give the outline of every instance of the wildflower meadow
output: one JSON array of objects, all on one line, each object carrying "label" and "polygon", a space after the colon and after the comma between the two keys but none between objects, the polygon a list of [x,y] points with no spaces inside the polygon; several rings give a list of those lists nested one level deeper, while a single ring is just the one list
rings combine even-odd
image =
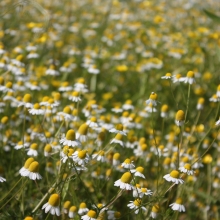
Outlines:
[{"label": "wildflower meadow", "polygon": [[62,0],[0,0],[0,220],[118,220],[220,220],[220,60],[220,2],[215,0]]}]

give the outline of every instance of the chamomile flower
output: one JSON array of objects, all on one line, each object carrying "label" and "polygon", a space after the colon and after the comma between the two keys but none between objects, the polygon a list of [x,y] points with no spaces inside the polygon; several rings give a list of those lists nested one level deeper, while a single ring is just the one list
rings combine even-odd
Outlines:
[{"label": "chamomile flower", "polygon": [[66,106],[66,108],[65,106],[62,112],[58,112],[57,115],[62,121],[64,118],[65,121],[69,121],[73,120],[73,117],[71,113],[71,107],[70,106]]},{"label": "chamomile flower", "polygon": [[120,163],[120,159],[119,161],[120,157],[120,154],[119,153],[115,153],[113,156],[113,161],[112,162],[113,166],[117,167]]},{"label": "chamomile flower", "polygon": [[57,71],[55,66],[54,65],[50,65],[48,69],[47,69],[45,73],[47,74],[45,75],[49,75],[56,76],[60,75],[59,71]]},{"label": "chamomile flower", "polygon": [[18,107],[23,106],[26,108],[32,108],[33,106],[32,102],[31,101],[32,98],[30,94],[25,94],[23,98],[23,101],[19,103]]},{"label": "chamomile flower", "polygon": [[96,220],[96,212],[93,210],[89,210],[86,215],[84,215],[80,218],[83,220]]},{"label": "chamomile flower", "polygon": [[127,135],[125,131],[123,131],[124,126],[122,124],[118,124],[117,123],[116,128],[113,128],[108,131],[111,133],[117,133],[115,134],[120,133],[121,135],[125,135],[126,136]]},{"label": "chamomile flower", "polygon": [[41,175],[38,173],[39,169],[39,163],[36,161],[34,161],[29,165],[28,170],[29,172],[27,178],[28,176],[31,180],[35,180],[38,179],[36,180],[42,179]]},{"label": "chamomile flower", "polygon": [[87,93],[88,91],[86,83],[85,85],[85,80],[83,78],[79,78],[81,79],[78,79],[76,83],[74,85],[74,91],[77,91],[83,93]]},{"label": "chamomile flower", "polygon": [[60,204],[60,196],[57,194],[52,194],[49,199],[49,201],[45,204],[43,205],[42,209],[45,209],[45,213],[51,212],[50,213],[51,215],[55,215],[60,216],[61,212],[60,214],[59,202]]},{"label": "chamomile flower", "polygon": [[179,168],[179,169],[182,173],[186,173],[188,175],[192,175],[196,172],[195,171],[191,169],[191,165],[188,163],[187,162],[184,166]]},{"label": "chamomile flower", "polygon": [[81,204],[80,202],[78,213],[79,215],[83,215],[87,213],[89,210],[87,207],[86,203],[82,202]]},{"label": "chamomile flower", "polygon": [[80,93],[79,91],[73,91],[68,97],[68,99],[72,101],[73,102],[81,102]]},{"label": "chamomile flower", "polygon": [[35,103],[32,107],[28,109],[29,113],[32,115],[43,115],[45,112],[45,110],[41,108],[41,107],[39,103]]},{"label": "chamomile flower", "polygon": [[123,136],[122,134],[118,133],[117,134],[114,139],[111,140],[110,144],[116,143],[122,146],[123,147],[124,147]]},{"label": "chamomile flower", "polygon": [[121,165],[123,168],[127,169],[131,169],[135,167],[136,166],[132,163],[134,162],[130,160],[132,159],[127,158]]},{"label": "chamomile flower", "polygon": [[182,200],[183,199],[179,198],[175,201],[176,202],[169,205],[170,206],[172,210],[181,212],[185,212],[185,208],[183,204],[182,206]]},{"label": "chamomile flower", "polygon": [[75,151],[71,158],[73,159],[73,161],[79,165],[84,166],[89,162],[89,156],[86,150],[78,150],[80,151]]},{"label": "chamomile flower", "polygon": [[27,153],[28,156],[32,156],[36,157],[38,154],[38,150],[37,152],[38,146],[36,143],[32,143],[30,146],[30,147]]},{"label": "chamomile flower", "polygon": [[133,187],[130,183],[132,179],[132,174],[129,172],[125,172],[127,173],[124,173],[120,179],[116,181],[115,180],[114,186],[116,186],[120,188],[121,189],[132,190]]},{"label": "chamomile flower", "polygon": [[19,141],[15,146],[14,149],[18,150],[24,148],[28,147],[30,145],[27,143],[23,143],[23,141]]},{"label": "chamomile flower", "polygon": [[75,206],[71,206],[69,209],[68,217],[72,219],[73,218],[76,216],[77,212],[77,207]]},{"label": "chamomile flower", "polygon": [[81,144],[77,139],[76,141],[75,135],[75,131],[71,129],[67,131],[66,136],[60,139],[60,143],[64,145],[75,147],[80,147],[81,145]]},{"label": "chamomile flower", "polygon": [[154,219],[156,219],[159,213],[159,208],[160,210],[159,205],[158,206],[157,204],[153,206],[151,212],[150,216]]},{"label": "chamomile flower", "polygon": [[63,205],[63,211],[66,215],[69,211],[69,210],[71,203],[68,199],[66,202],[65,200],[65,203]]},{"label": "chamomile flower", "polygon": [[168,109],[169,109],[168,105],[164,104],[163,106],[162,104],[161,110],[161,114],[160,114],[162,118],[166,118],[168,115]]},{"label": "chamomile flower", "polygon": [[77,138],[80,142],[85,143],[87,141],[88,137],[88,134],[87,136],[89,125],[85,123],[81,125],[78,130],[76,134],[76,140]]},{"label": "chamomile flower", "polygon": [[34,162],[35,159],[32,157],[30,158],[28,158],[25,163],[23,167],[19,170],[20,175],[23,176],[28,176],[29,172],[29,170],[28,169],[31,163]]},{"label": "chamomile flower", "polygon": [[152,92],[148,100],[146,100],[146,104],[149,105],[150,103],[154,106],[157,106],[157,94],[153,92]]},{"label": "chamomile flower", "polygon": [[131,100],[127,100],[125,103],[125,104],[122,105],[122,108],[125,110],[133,110],[134,108],[133,104],[132,106],[132,101]]},{"label": "chamomile flower", "polygon": [[104,162],[106,161],[105,154],[106,153],[102,150],[101,150],[97,152],[92,155],[92,159],[96,159],[97,161]]},{"label": "chamomile flower", "polygon": [[168,182],[172,182],[176,184],[182,184],[185,182],[180,178],[178,177],[180,177],[180,173],[176,170],[173,170],[170,174],[166,174],[163,178],[167,180]]},{"label": "chamomile flower", "polygon": [[220,98],[215,94],[213,95],[211,96],[213,97],[209,98],[210,103],[211,102],[216,102],[220,101]]},{"label": "chamomile flower", "polygon": [[185,119],[185,115],[184,111],[180,110],[178,110],[175,117],[175,121],[176,125],[180,127],[181,126],[184,124]]},{"label": "chamomile flower", "polygon": [[138,176],[145,179],[145,176],[143,175],[144,169],[143,167],[138,167],[135,169],[131,169],[130,172],[135,174],[134,175],[134,176]]},{"label": "chamomile flower", "polygon": [[165,76],[162,76],[161,79],[171,79],[172,78],[172,74],[170,73],[166,73]]},{"label": "chamomile flower", "polygon": [[187,76],[182,78],[181,81],[185,83],[191,84],[195,83],[195,80],[194,75],[195,75],[193,71],[188,71],[187,74]]},{"label": "chamomile flower", "polygon": [[69,85],[69,82],[65,81],[66,82],[62,82],[61,86],[59,87],[58,91],[62,92],[66,92],[74,90],[73,89],[73,87]]},{"label": "chamomile flower", "polygon": [[139,213],[140,209],[144,210],[145,212],[147,209],[145,207],[141,206],[142,201],[139,199],[137,199],[133,201],[129,201],[131,202],[127,205],[130,209],[134,209],[135,210],[134,213],[137,214]]},{"label": "chamomile flower", "polygon": [[173,83],[181,82],[183,78],[181,75],[182,74],[177,73],[179,74],[174,75],[172,78]]},{"label": "chamomile flower", "polygon": [[198,109],[196,110],[202,110],[204,107],[205,99],[203,98],[199,98],[197,104],[196,108]]}]

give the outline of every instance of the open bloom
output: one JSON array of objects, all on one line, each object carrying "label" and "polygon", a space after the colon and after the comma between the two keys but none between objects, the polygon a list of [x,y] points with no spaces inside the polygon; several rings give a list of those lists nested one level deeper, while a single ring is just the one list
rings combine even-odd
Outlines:
[{"label": "open bloom", "polygon": [[144,169],[143,167],[137,167],[136,169],[132,169],[131,172],[132,173],[134,173],[134,176],[138,176],[144,178],[145,180],[145,176],[143,175]]},{"label": "open bloom", "polygon": [[123,168],[130,169],[131,169],[135,167],[135,166],[132,161],[128,158],[122,163],[121,167],[122,165]]},{"label": "open bloom", "polygon": [[96,212],[92,210],[89,210],[86,215],[84,215],[80,218],[83,220],[96,220]]},{"label": "open bloom", "polygon": [[74,154],[72,156],[73,161],[79,165],[82,165],[83,166],[89,162],[89,156],[86,150],[82,150],[74,152]]},{"label": "open bloom", "polygon": [[133,186],[130,184],[131,180],[132,180],[132,176],[130,172],[126,172],[126,174],[125,172],[119,180],[115,181],[114,186],[120,187],[122,189],[131,190]]},{"label": "open bloom", "polygon": [[77,147],[81,146],[81,144],[77,139],[76,141],[75,135],[75,131],[71,129],[69,130],[68,130],[65,137],[60,140],[60,143],[64,145],[75,147],[77,146]]},{"label": "open bloom", "polygon": [[134,200],[136,201],[129,201],[131,202],[127,205],[130,209],[134,209],[135,210],[135,214],[138,214],[139,210],[141,209],[145,211],[147,210],[145,207],[141,206],[141,200],[139,199]]},{"label": "open bloom", "polygon": [[41,175],[38,173],[39,169],[39,163],[37,161],[33,161],[28,168],[29,174],[28,172],[28,177],[33,180],[40,179],[42,179]]},{"label": "open bloom", "polygon": [[178,110],[176,114],[175,121],[175,122],[177,126],[182,126],[184,123],[185,118],[185,114],[184,111],[180,110]]},{"label": "open bloom", "polygon": [[188,71],[187,74],[187,76],[182,78],[181,79],[182,82],[186,83],[191,84],[195,83],[194,74],[194,72],[192,71]]},{"label": "open bloom", "polygon": [[157,94],[153,92],[152,92],[148,100],[146,100],[146,103],[147,105],[152,104],[154,106],[158,105],[157,104]]},{"label": "open bloom", "polygon": [[28,176],[28,175],[30,171],[28,169],[30,165],[34,160],[34,158],[32,157],[30,158],[28,158],[25,163],[23,167],[19,170],[20,175],[23,176]]},{"label": "open bloom", "polygon": [[163,178],[167,180],[168,182],[172,182],[176,184],[183,184],[184,182],[180,177],[179,179],[180,174],[177,170],[173,170],[170,174],[166,174]]},{"label": "open bloom", "polygon": [[195,171],[194,172],[191,168],[191,165],[188,163],[187,162],[184,166],[179,168],[180,171],[189,175],[193,175]]},{"label": "open bloom", "polygon": [[83,215],[87,213],[89,210],[87,207],[86,203],[83,202],[81,203],[80,204],[78,212],[79,215]]},{"label": "open bloom", "polygon": [[175,201],[176,202],[169,205],[174,211],[185,212],[185,208],[183,204],[182,206],[182,200],[183,199],[179,198]]},{"label": "open bloom", "polygon": [[159,211],[159,204],[158,206],[157,204],[153,206],[152,209],[150,216],[154,219],[156,219],[158,215]]},{"label": "open bloom", "polygon": [[60,210],[59,206],[60,198],[58,194],[52,194],[49,199],[49,201],[45,204],[43,205],[42,209],[45,209],[45,213],[51,212],[50,213],[51,215],[55,215],[60,216]]}]

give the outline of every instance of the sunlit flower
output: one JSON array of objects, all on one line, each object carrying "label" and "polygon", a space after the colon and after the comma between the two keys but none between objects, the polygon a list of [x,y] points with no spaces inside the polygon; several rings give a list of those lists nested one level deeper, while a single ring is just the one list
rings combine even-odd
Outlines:
[{"label": "sunlit flower", "polygon": [[30,146],[30,147],[27,153],[28,156],[35,156],[35,158],[38,154],[38,150],[37,152],[38,146],[36,143],[32,143]]},{"label": "sunlit flower", "polygon": [[174,75],[172,79],[173,83],[181,82],[183,78],[182,78],[181,74],[178,74]]},{"label": "sunlit flower", "polygon": [[120,179],[116,181],[115,180],[114,186],[120,187],[120,189],[132,190],[133,187],[130,183],[132,179],[132,176],[130,172],[125,172],[127,173],[124,173]]},{"label": "sunlit flower", "polygon": [[130,209],[134,209],[136,211],[133,213],[138,214],[140,209],[141,209],[145,211],[147,210],[145,207],[141,206],[141,200],[139,199],[137,199],[133,201],[129,201],[131,202],[127,205]]},{"label": "sunlit flower", "polygon": [[185,212],[185,208],[183,204],[182,206],[182,200],[183,199],[179,198],[175,201],[176,202],[169,205],[174,211]]},{"label": "sunlit flower", "polygon": [[157,94],[153,92],[152,92],[148,100],[146,100],[146,104],[149,105],[150,103],[154,106],[158,105],[157,104]]},{"label": "sunlit flower", "polygon": [[191,165],[188,163],[186,163],[183,167],[179,167],[179,170],[183,173],[185,173],[189,175],[192,175],[196,172],[191,169]]},{"label": "sunlit flower", "polygon": [[56,76],[60,75],[59,71],[57,71],[55,66],[54,65],[50,65],[50,66],[46,71],[45,73],[47,74],[45,75],[49,75]]},{"label": "sunlit flower", "polygon": [[131,100],[127,100],[125,103],[125,104],[122,105],[122,108],[125,110],[133,110],[134,108],[133,104],[132,106],[132,101]]},{"label": "sunlit flower", "polygon": [[220,101],[220,98],[215,94],[213,95],[211,96],[213,97],[209,98],[210,103],[211,102],[216,102]]},{"label": "sunlit flower", "polygon": [[18,150],[24,148],[28,147],[30,145],[27,143],[23,143],[23,141],[19,141],[15,146],[14,149]]},{"label": "sunlit flower", "polygon": [[180,173],[178,171],[174,170],[169,174],[166,174],[163,178],[167,180],[168,182],[172,182],[176,184],[183,184],[184,182],[180,177],[179,179]]},{"label": "sunlit flower", "polygon": [[79,215],[83,215],[87,213],[89,210],[86,205],[87,204],[83,202],[81,203],[80,204],[78,212]]},{"label": "sunlit flower", "polygon": [[119,161],[120,157],[120,154],[119,153],[115,153],[113,156],[113,162],[112,160],[113,166],[118,166],[120,163],[120,159]]},{"label": "sunlit flower", "polygon": [[82,78],[81,78],[76,81],[78,82],[74,84],[74,91],[77,91],[83,93],[87,93],[88,91],[86,83],[85,85],[85,80]]},{"label": "sunlit flower", "polygon": [[73,102],[81,102],[80,93],[79,91],[73,91],[68,97],[68,99],[72,101]]},{"label": "sunlit flower", "polygon": [[171,79],[172,78],[172,74],[170,73],[166,73],[165,76],[162,76],[161,79]]},{"label": "sunlit flower", "polygon": [[153,206],[151,212],[150,216],[154,219],[156,219],[159,213],[159,204],[158,206],[157,204]]},{"label": "sunlit flower", "polygon": [[69,209],[68,217],[70,218],[74,218],[76,216],[77,212],[77,207],[75,206],[71,206]]},{"label": "sunlit flower", "polygon": [[65,203],[63,205],[63,211],[66,215],[69,211],[69,210],[71,203],[70,201],[65,201]]},{"label": "sunlit flower", "polygon": [[168,115],[168,109],[169,109],[168,105],[164,104],[163,106],[162,104],[161,110],[161,114],[160,114],[162,118],[166,118]]},{"label": "sunlit flower", "polygon": [[116,143],[122,146],[123,147],[124,147],[124,143],[122,139],[123,139],[123,135],[119,133],[118,132],[114,139],[111,140],[110,144]]},{"label": "sunlit flower", "polygon": [[105,154],[106,153],[102,150],[101,150],[97,152],[96,152],[92,155],[92,159],[96,159],[97,161],[104,162],[106,161]]},{"label": "sunlit flower", "polygon": [[195,83],[194,75],[195,75],[193,71],[188,71],[187,74],[187,76],[180,79],[182,80],[179,80],[185,83],[191,84]]},{"label": "sunlit flower", "polygon": [[35,180],[38,179],[36,180],[42,179],[41,175],[38,173],[39,169],[39,163],[36,161],[34,161],[29,165],[28,170],[29,171],[28,176],[31,180]]},{"label": "sunlit flower", "polygon": [[60,204],[60,196],[57,194],[52,194],[49,199],[49,201],[45,204],[43,205],[42,209],[45,209],[45,213],[51,212],[50,213],[51,215],[55,215],[60,216],[61,212],[60,214],[59,202]]},{"label": "sunlit flower", "polygon": [[81,145],[81,144],[77,139],[76,141],[75,135],[75,131],[71,129],[67,131],[66,136],[60,139],[60,143],[64,145],[75,147],[80,147]]},{"label": "sunlit flower", "polygon": [[178,110],[175,117],[175,122],[177,126],[182,126],[184,123],[185,118],[185,114],[184,111],[180,110]]},{"label": "sunlit flower", "polygon": [[128,157],[121,165],[123,168],[130,169],[134,168],[136,166],[133,164],[133,160],[132,162]]},{"label": "sunlit flower", "polygon": [[80,218],[83,220],[96,220],[96,212],[92,210],[89,210],[86,215],[84,215]]},{"label": "sunlit flower", "polygon": [[30,94],[25,94],[23,98],[23,101],[19,103],[18,107],[23,106],[27,108],[32,108],[33,107],[33,103],[32,105],[31,100],[32,98]]},{"label": "sunlit flower", "polygon": [[135,169],[131,169],[130,172],[135,174],[134,175],[134,176],[138,176],[141,177],[145,179],[145,178],[144,174],[143,176],[144,168],[139,166],[140,167],[138,167]]},{"label": "sunlit flower", "polygon": [[135,187],[133,187],[133,197],[136,197],[143,198],[144,195],[149,196],[150,196],[154,193],[152,191],[146,188],[142,187],[138,184],[137,183]]},{"label": "sunlit flower", "polygon": [[20,175],[23,176],[28,176],[28,175],[30,171],[28,169],[30,165],[34,160],[34,158],[30,157],[32,158],[28,158],[25,163],[23,167],[19,170]]},{"label": "sunlit flower", "polygon": [[84,166],[89,162],[89,156],[86,150],[82,150],[78,151],[75,151],[71,158],[73,159],[73,161],[79,165]]},{"label": "sunlit flower", "polygon": [[1,176],[0,177],[0,182],[5,182],[7,180]]},{"label": "sunlit flower", "polygon": [[205,99],[203,98],[199,98],[197,104],[196,108],[198,109],[196,110],[202,110],[204,107]]},{"label": "sunlit flower", "polygon": [[122,124],[118,124],[117,123],[116,128],[113,128],[108,131],[111,133],[117,133],[115,134],[120,133],[122,135],[127,135],[125,131],[123,131],[124,126]]},{"label": "sunlit flower", "polygon": [[39,103],[36,103],[33,105],[34,106],[29,109],[28,110],[31,115],[42,115],[46,112],[45,111],[44,109],[41,109],[41,107]]}]

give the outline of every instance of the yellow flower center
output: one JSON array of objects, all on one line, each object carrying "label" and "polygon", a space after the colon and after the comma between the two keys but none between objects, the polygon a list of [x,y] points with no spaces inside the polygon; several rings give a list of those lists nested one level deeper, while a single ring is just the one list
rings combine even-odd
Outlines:
[{"label": "yellow flower center", "polygon": [[149,98],[152,100],[157,100],[157,94],[153,92],[152,92]]},{"label": "yellow flower center", "polygon": [[9,117],[5,116],[1,119],[1,123],[4,124],[6,124],[8,122],[8,118]]},{"label": "yellow flower center", "polygon": [[194,72],[192,71],[188,71],[187,73],[187,77],[190,78],[194,78]]},{"label": "yellow flower center", "polygon": [[63,110],[64,113],[70,114],[71,112],[71,110],[69,106],[66,106]]},{"label": "yellow flower center", "polygon": [[191,170],[191,165],[188,163],[184,165],[184,168],[188,170]]},{"label": "yellow flower center", "polygon": [[39,163],[37,161],[33,161],[28,168],[28,169],[30,172],[34,172],[34,173],[39,171]]},{"label": "yellow flower center", "polygon": [[52,206],[55,207],[59,206],[59,204],[60,198],[58,194],[52,194],[49,199],[48,203]]},{"label": "yellow flower center", "polygon": [[114,214],[115,219],[116,218],[120,218],[121,217],[121,213],[116,211]]},{"label": "yellow flower center", "polygon": [[117,124],[116,129],[122,131],[123,129],[123,125],[121,124]]},{"label": "yellow flower center", "polygon": [[70,156],[74,153],[74,149],[70,148],[68,154],[68,156]]},{"label": "yellow flower center", "polygon": [[40,109],[40,107],[39,103],[35,103],[34,105],[34,109]]},{"label": "yellow flower center", "polygon": [[127,172],[123,174],[120,180],[124,183],[130,183],[132,179],[132,176],[130,172]]},{"label": "yellow flower center", "polygon": [[69,146],[64,146],[62,151],[63,151],[64,154],[67,155],[69,151]]},{"label": "yellow flower center", "polygon": [[87,217],[88,216],[91,218],[95,218],[96,216],[96,212],[92,210],[91,210],[87,213]]},{"label": "yellow flower center", "polygon": [[86,150],[82,150],[78,152],[78,156],[80,159],[84,159],[86,156],[87,151]]},{"label": "yellow flower center", "polygon": [[84,78],[80,78],[76,81],[81,84],[85,84],[85,79]]},{"label": "yellow flower center", "polygon": [[77,208],[76,206],[71,206],[69,210],[71,212],[76,212]]},{"label": "yellow flower center", "polygon": [[139,199],[137,199],[132,203],[136,206],[140,206],[141,202],[141,200]]},{"label": "yellow flower center", "polygon": [[120,158],[120,154],[119,153],[116,153],[113,155],[113,159],[118,160]]},{"label": "yellow flower center", "polygon": [[7,82],[6,85],[7,88],[12,88],[12,84],[13,86],[12,82]]},{"label": "yellow flower center", "polygon": [[147,149],[147,144],[142,144],[141,147],[142,151],[146,151]]},{"label": "yellow flower center", "polygon": [[98,152],[98,155],[103,156],[104,156],[105,152],[101,150],[101,151]]},{"label": "yellow flower center", "polygon": [[180,198],[178,198],[175,203],[180,204],[182,204],[182,199]]},{"label": "yellow flower center", "polygon": [[92,122],[97,122],[97,121],[96,117],[93,117],[89,120]]},{"label": "yellow flower center", "polygon": [[86,135],[88,130],[88,125],[85,123],[81,125],[78,130],[78,133],[82,135]]},{"label": "yellow flower center", "polygon": [[69,140],[75,140],[75,131],[71,129],[67,131],[69,132],[66,133],[66,139]]},{"label": "yellow flower center", "polygon": [[26,216],[24,220],[33,220],[33,218],[29,216],[27,216],[27,218]]},{"label": "yellow flower center", "polygon": [[86,208],[86,206],[87,208],[86,203],[82,202],[79,207],[81,209]]},{"label": "yellow flower center", "polygon": [[23,98],[23,101],[27,103],[30,102],[31,102],[31,95],[29,94],[25,94]]},{"label": "yellow flower center", "polygon": [[118,133],[115,137],[116,140],[122,140],[123,136],[122,134]]},{"label": "yellow flower center", "polygon": [[170,174],[171,177],[175,178],[179,178],[179,172],[175,170],[173,170]]},{"label": "yellow flower center", "polygon": [[161,109],[161,112],[167,112],[169,107],[167,106],[169,105],[163,105]]},{"label": "yellow flower center", "polygon": [[78,97],[79,96],[79,92],[77,91],[73,91],[72,94],[73,97]]},{"label": "yellow flower center", "polygon": [[152,212],[157,213],[159,212],[159,205],[154,205],[152,208]]},{"label": "yellow flower center", "polygon": [[146,193],[147,192],[147,188],[141,188],[141,192]]},{"label": "yellow flower center", "polygon": [[71,203],[70,201],[66,201],[63,206],[64,209],[68,209],[70,207]]},{"label": "yellow flower center", "polygon": [[131,160],[128,158],[123,162],[126,164],[131,164]]},{"label": "yellow flower center", "polygon": [[50,144],[47,144],[44,149],[44,151],[50,153],[48,152],[52,152],[52,148]]},{"label": "yellow flower center", "polygon": [[38,146],[36,143],[32,143],[34,144],[31,144],[30,148],[34,150],[35,150],[39,147]]},{"label": "yellow flower center", "polygon": [[171,77],[173,75],[170,73],[166,73],[165,77],[166,76],[167,77]]},{"label": "yellow flower center", "polygon": [[34,160],[34,158],[30,157],[32,158],[28,158],[25,163],[24,165],[24,169],[25,167],[27,169]]},{"label": "yellow flower center", "polygon": [[144,168],[142,167],[137,167],[136,170],[137,171],[141,173],[143,173],[144,172]]},{"label": "yellow flower center", "polygon": [[184,111],[180,110],[178,110],[178,112],[176,114],[176,120],[179,121],[183,121],[185,117],[185,115]]},{"label": "yellow flower center", "polygon": [[199,104],[204,104],[205,100],[204,98],[199,98],[198,101]]}]

